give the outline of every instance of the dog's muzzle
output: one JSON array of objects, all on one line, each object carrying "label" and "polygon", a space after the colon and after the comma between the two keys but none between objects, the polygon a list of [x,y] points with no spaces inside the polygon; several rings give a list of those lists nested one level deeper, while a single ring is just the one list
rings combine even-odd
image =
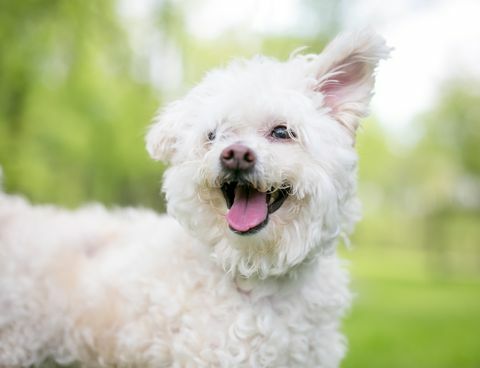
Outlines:
[{"label": "dog's muzzle", "polygon": [[221,187],[222,192],[225,199],[228,210],[226,217],[230,229],[236,233],[241,235],[252,234],[262,229],[268,222],[269,215],[273,213],[279,209],[289,195],[289,186],[283,186],[280,188],[272,188],[266,192],[259,191],[247,178],[253,172],[256,162],[256,155],[251,149],[241,143],[236,143],[229,146],[223,150],[220,156],[221,164],[225,174],[225,179]]}]

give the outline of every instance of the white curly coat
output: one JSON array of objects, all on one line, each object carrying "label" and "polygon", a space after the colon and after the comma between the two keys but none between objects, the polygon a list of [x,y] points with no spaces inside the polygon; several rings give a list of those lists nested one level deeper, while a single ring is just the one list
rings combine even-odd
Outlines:
[{"label": "white curly coat", "polygon": [[[153,158],[171,163],[163,179],[170,217],[139,209],[107,210],[99,205],[88,206],[72,212],[51,206],[33,206],[21,198],[0,193],[0,367],[23,367],[40,363],[48,357],[62,364],[77,362],[86,367],[337,367],[345,352],[345,340],[339,331],[339,320],[351,301],[347,275],[335,253],[335,243],[340,233],[350,231],[359,214],[355,193],[357,157],[354,148],[354,134],[361,117],[365,116],[372,91],[376,66],[390,52],[383,40],[372,32],[364,31],[338,37],[319,55],[294,55],[285,63],[262,57],[232,63],[224,69],[211,72],[185,98],[169,105],[161,112],[147,135],[147,149]],[[222,168],[219,159],[223,148],[240,141],[256,153],[255,171],[247,178],[260,192],[289,185],[290,194],[281,208],[269,216],[268,225],[253,235],[239,235],[230,230],[225,217],[228,210],[220,188]],[[279,140],[271,136],[272,129],[280,124],[289,128],[290,138]]]}]

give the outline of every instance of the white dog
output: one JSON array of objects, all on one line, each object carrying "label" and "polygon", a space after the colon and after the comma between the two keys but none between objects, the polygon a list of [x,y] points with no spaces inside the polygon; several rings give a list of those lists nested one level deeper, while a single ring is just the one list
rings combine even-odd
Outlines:
[{"label": "white dog", "polygon": [[23,367],[40,363],[47,358],[62,364],[77,362],[86,367],[338,367],[345,350],[345,340],[339,331],[339,320],[350,302],[348,278],[335,254],[336,239],[343,232],[348,232],[360,215],[355,195],[357,156],[353,147],[360,118],[366,115],[378,62],[390,53],[382,38],[366,31],[337,37],[320,55],[294,55],[285,63],[262,57],[232,63],[225,69],[213,71],[182,100],[172,103],[161,113],[147,135],[147,148],[152,158],[172,164],[163,177],[170,218],[145,210],[131,209],[108,211],[101,206],[91,206],[72,212],[49,206],[32,206],[20,198],[0,194],[0,367]]}]

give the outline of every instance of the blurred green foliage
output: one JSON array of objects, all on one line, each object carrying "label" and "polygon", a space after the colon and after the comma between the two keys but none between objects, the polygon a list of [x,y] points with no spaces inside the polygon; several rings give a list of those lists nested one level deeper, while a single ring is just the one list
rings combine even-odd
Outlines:
[{"label": "blurred green foliage", "polygon": [[159,170],[148,160],[143,148],[143,137],[146,126],[158,105],[158,99],[150,85],[136,81],[131,75],[131,53],[125,32],[120,25],[112,1],[93,2],[71,1],[28,1],[24,2],[2,2],[0,8],[0,160],[5,172],[6,190],[24,193],[34,201],[49,201],[75,207],[86,200],[99,200],[108,204],[143,204],[161,208],[162,204],[157,201]]},{"label": "blurred green foliage", "polygon": [[360,133],[358,139],[358,148],[361,160],[360,169],[360,194],[366,206],[364,220],[360,223],[353,239],[362,246],[374,246],[421,249],[431,254],[427,261],[430,272],[439,276],[446,276],[450,273],[469,273],[478,274],[480,266],[480,84],[463,81],[452,81],[444,89],[436,108],[418,117],[417,126],[419,137],[415,143],[403,144],[401,140],[389,136],[372,121],[367,121],[365,131]]},{"label": "blurred green foliage", "polygon": [[[361,161],[359,192],[365,207],[365,215],[352,238],[353,250],[345,254],[353,263],[354,288],[360,295],[344,327],[352,345],[344,367],[480,367],[480,248],[480,83],[467,79],[455,79],[444,85],[437,107],[419,117],[415,124],[416,139],[407,142],[386,132],[373,118],[365,121],[357,143]],[[117,2],[110,0],[95,2],[75,0],[0,1],[0,163],[4,172],[4,190],[25,195],[36,203],[51,202],[71,207],[90,201],[100,201],[109,205],[141,205],[163,210],[164,204],[159,192],[162,164],[151,162],[144,149],[143,137],[147,126],[159,105],[179,92],[151,82],[147,74],[149,49],[143,51],[143,60],[133,46],[129,31],[119,15]],[[168,51],[165,45],[173,45],[181,63],[181,91],[192,85],[211,67],[225,64],[232,58],[260,53],[283,58],[296,48],[307,44],[310,51],[319,51],[337,27],[337,22],[330,20],[327,31],[311,36],[285,35],[257,36],[252,43],[232,31],[213,41],[197,39],[185,29],[184,7],[179,2],[163,1],[152,8],[155,28],[160,34],[158,46],[161,51]],[[336,2],[328,1],[322,3],[306,0],[302,3],[314,12],[336,15]]]}]

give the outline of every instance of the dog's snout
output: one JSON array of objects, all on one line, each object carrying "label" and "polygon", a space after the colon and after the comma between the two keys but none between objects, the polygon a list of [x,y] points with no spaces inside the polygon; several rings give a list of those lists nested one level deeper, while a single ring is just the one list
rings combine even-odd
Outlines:
[{"label": "dog's snout", "polygon": [[231,170],[235,170],[244,171],[250,169],[255,165],[256,157],[254,153],[251,149],[244,145],[239,143],[235,143],[225,148],[222,152],[220,158],[222,166],[226,169]]}]

